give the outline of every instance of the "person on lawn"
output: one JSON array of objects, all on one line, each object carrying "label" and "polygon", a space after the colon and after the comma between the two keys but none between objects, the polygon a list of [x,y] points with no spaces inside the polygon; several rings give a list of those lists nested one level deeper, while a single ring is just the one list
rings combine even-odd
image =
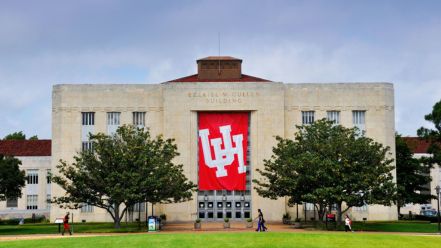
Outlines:
[{"label": "person on lawn", "polygon": [[72,234],[69,223],[69,212],[67,212],[63,219],[63,228],[62,235],[64,236],[65,231],[68,230],[69,234],[72,235]]},{"label": "person on lawn", "polygon": [[345,232],[350,231],[354,232],[353,231],[351,226],[353,225],[352,224],[352,220],[348,217],[350,216],[346,215],[345,220]]}]

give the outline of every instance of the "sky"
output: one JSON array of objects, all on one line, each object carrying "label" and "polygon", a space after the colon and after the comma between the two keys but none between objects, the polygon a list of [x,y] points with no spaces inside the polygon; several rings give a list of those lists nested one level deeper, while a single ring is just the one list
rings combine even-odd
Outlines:
[{"label": "sky", "polygon": [[284,83],[379,82],[392,82],[395,88],[395,109],[396,131],[406,136],[415,136],[419,126],[432,127],[430,123],[424,120],[424,115],[430,113],[434,104],[441,99],[441,1],[409,1],[403,0],[387,1],[335,0],[247,1],[243,0],[223,1],[126,1],[106,0],[44,1],[0,0],[0,139],[11,132],[22,131],[29,137],[37,134],[40,139],[51,139],[51,93],[53,85],[64,83],[159,83],[196,73],[196,59],[218,54],[218,37],[220,33],[220,54],[243,59],[243,73]]}]

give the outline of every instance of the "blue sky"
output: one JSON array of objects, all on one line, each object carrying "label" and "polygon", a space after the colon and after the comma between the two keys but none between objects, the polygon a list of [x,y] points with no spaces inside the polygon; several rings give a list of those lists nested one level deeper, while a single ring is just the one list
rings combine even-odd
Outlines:
[{"label": "blue sky", "polygon": [[195,73],[196,69],[195,59],[218,54],[218,33],[221,33],[221,54],[243,58],[243,73],[288,83],[321,82],[393,82],[395,87],[395,110],[397,131],[405,135],[414,135],[420,126],[431,127],[424,119],[424,115],[430,112],[435,102],[441,100],[441,1],[363,1],[359,0],[335,1],[294,1],[115,1],[109,0],[69,1],[15,1],[0,0],[0,137],[15,131],[24,131],[28,136],[37,135],[41,138],[51,138],[51,85],[62,83],[158,83]]}]

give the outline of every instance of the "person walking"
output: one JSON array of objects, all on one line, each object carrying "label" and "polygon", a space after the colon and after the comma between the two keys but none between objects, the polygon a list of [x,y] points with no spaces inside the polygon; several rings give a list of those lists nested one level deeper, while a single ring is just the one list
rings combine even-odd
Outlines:
[{"label": "person walking", "polygon": [[345,220],[345,232],[349,231],[353,232],[351,225],[352,225],[352,220],[348,217],[350,216],[346,215]]},{"label": "person walking", "polygon": [[256,231],[261,232],[267,231],[267,228],[264,223],[265,223],[265,222],[262,211],[260,210],[262,209],[258,209],[258,226],[256,230]]},{"label": "person walking", "polygon": [[63,228],[62,235],[64,236],[65,231],[68,230],[69,234],[72,235],[72,234],[69,223],[69,212],[67,212],[63,219]]}]

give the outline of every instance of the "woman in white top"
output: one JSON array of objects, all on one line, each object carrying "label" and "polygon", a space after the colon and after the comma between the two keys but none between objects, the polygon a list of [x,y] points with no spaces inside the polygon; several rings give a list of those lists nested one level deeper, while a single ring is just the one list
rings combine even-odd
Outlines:
[{"label": "woman in white top", "polygon": [[346,215],[345,222],[345,232],[349,231],[353,231],[352,230],[351,226],[352,222],[348,215]]}]

